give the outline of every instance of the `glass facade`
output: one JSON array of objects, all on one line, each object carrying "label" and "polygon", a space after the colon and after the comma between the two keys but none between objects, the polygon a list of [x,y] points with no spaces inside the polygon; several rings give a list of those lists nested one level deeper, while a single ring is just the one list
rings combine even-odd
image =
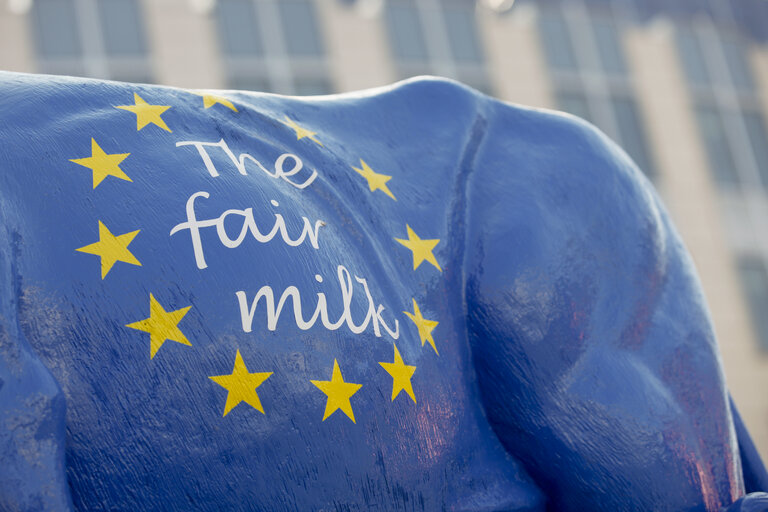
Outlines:
[{"label": "glass facade", "polygon": [[264,53],[258,28],[255,6],[252,0],[218,0],[217,5],[217,17],[218,31],[221,49],[226,55],[237,57],[261,57]]},{"label": "glass facade", "polygon": [[310,0],[218,0],[215,9],[216,26],[227,75],[227,86],[231,88],[300,95],[332,93],[333,89],[328,73],[323,38],[314,2]]},{"label": "glass facade", "polygon": [[548,64],[551,69],[561,71],[571,71],[576,72],[578,67],[568,28],[559,11],[553,9],[549,9],[540,13],[539,18],[539,31],[545,52]]},{"label": "glass facade", "polygon": [[419,21],[417,8],[414,3],[403,1],[393,1],[388,3],[385,11],[386,25],[393,55],[400,62],[412,62],[424,64],[428,61],[428,54],[425,40]]},{"label": "glass facade", "polygon": [[[730,187],[740,183],[745,186],[768,185],[761,176],[765,176],[766,144],[764,123],[749,59],[749,46],[747,41],[729,32],[722,33],[715,30],[709,25],[694,25],[678,29],[677,39],[678,55],[690,87],[701,138],[706,147],[711,173],[719,184]],[[745,157],[738,159],[734,156],[745,153]]]},{"label": "glass facade", "polygon": [[388,0],[384,5],[383,20],[385,24],[391,53],[400,79],[422,74],[432,74],[456,79],[488,94],[493,93],[485,65],[484,51],[476,17],[476,2],[467,0]]},{"label": "glass facade", "polygon": [[61,58],[78,59],[82,56],[82,50],[79,32],[78,21],[75,13],[73,0],[40,0],[35,2],[32,14],[33,24],[33,33],[35,37],[35,45],[38,56],[42,59],[57,59]]},{"label": "glass facade", "polygon": [[307,0],[280,0],[277,2],[286,48],[286,53],[291,57],[323,57],[324,51],[321,36],[313,3]]},{"label": "glass facade", "polygon": [[448,38],[450,54],[454,61],[458,63],[483,63],[483,53],[480,42],[475,16],[475,6],[467,2],[443,2],[443,17]]},{"label": "glass facade", "polygon": [[107,56],[112,57],[130,56],[135,57],[144,57],[147,53],[141,13],[136,0],[98,0],[99,15],[104,41],[104,49]]},{"label": "glass facade", "polygon": [[713,106],[705,104],[696,105],[696,118],[702,139],[709,161],[710,169],[716,182],[724,186],[734,186],[739,183],[739,177],[735,170],[736,166],[728,139],[725,123],[718,109]]},{"label": "glass facade", "polygon": [[764,118],[760,111],[755,110],[743,111],[743,118],[748,135],[751,149],[754,155],[763,186],[768,190],[768,133]]},{"label": "glass facade", "polygon": [[144,31],[143,18],[138,0],[34,0],[30,14],[30,21],[39,72],[77,75],[137,82],[152,82],[152,76]]},{"label": "glass facade", "polygon": [[609,75],[616,75],[623,76],[627,74],[627,66],[622,48],[622,41],[611,18],[607,16],[591,17],[591,26],[598,52],[597,53],[600,70]]},{"label": "glass facade", "polygon": [[[730,216],[729,223],[738,222],[739,226],[728,226],[731,233],[744,233],[738,243],[737,265],[745,297],[748,302],[755,331],[763,349],[768,347],[768,282],[765,266],[768,254],[761,250],[761,239],[765,237],[765,220],[760,212],[768,210],[768,136],[758,90],[750,61],[751,42],[735,31],[732,24],[724,27],[716,25],[718,15],[712,15],[708,21],[699,20],[677,27],[677,44],[679,61],[685,73],[691,95],[700,138],[707,156],[709,169],[725,200],[724,205],[736,205],[743,210],[739,216]],[[735,21],[738,9],[728,9]]]},{"label": "glass facade", "polygon": [[623,49],[623,42],[609,3],[596,10],[581,9],[573,4],[543,7],[538,14],[538,31],[555,90],[555,95],[558,108],[592,122],[620,144],[633,159],[640,169],[651,177],[655,175],[655,167],[645,133],[643,120],[634,98],[633,86]]}]

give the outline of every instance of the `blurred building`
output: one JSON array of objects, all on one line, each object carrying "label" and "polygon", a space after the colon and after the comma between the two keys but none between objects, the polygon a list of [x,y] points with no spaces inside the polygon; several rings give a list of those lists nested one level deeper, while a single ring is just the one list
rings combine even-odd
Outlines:
[{"label": "blurred building", "polygon": [[77,75],[196,88],[237,88],[293,94],[319,94],[373,87],[417,74],[435,74],[456,78],[482,91],[511,102],[565,110],[592,121],[622,145],[655,184],[667,204],[699,269],[721,346],[729,387],[764,457],[768,460],[768,175],[768,0],[548,0],[534,1],[486,0],[480,3],[467,0],[0,0],[0,69]]}]

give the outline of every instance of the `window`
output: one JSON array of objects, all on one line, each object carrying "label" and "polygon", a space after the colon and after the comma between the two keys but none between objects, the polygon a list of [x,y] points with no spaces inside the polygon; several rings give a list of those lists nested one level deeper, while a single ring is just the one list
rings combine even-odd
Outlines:
[{"label": "window", "polygon": [[707,85],[709,82],[709,76],[703,52],[697,39],[692,31],[686,30],[680,30],[677,36],[677,43],[686,77],[691,85]]},{"label": "window", "polygon": [[648,152],[648,146],[642,126],[639,113],[637,109],[636,103],[632,97],[628,96],[618,97],[613,97],[613,109],[617,124],[620,143],[641,169],[648,173],[652,168],[651,160]]},{"label": "window", "polygon": [[398,60],[420,62],[428,61],[426,45],[419,22],[417,10],[415,4],[392,1],[387,5],[386,16],[387,28],[394,55]]},{"label": "window", "polygon": [[388,0],[385,4],[384,18],[392,52],[400,77],[404,78],[420,74],[435,74],[459,80],[477,89],[487,93],[491,90],[484,64],[484,53],[478,31],[475,10],[476,2],[469,0]]},{"label": "window", "polygon": [[678,28],[677,39],[678,52],[687,79],[692,86],[703,86],[732,87],[742,91],[752,91],[755,86],[748,58],[748,47],[740,38],[730,34],[721,34],[709,29],[695,29],[690,27]]},{"label": "window", "polygon": [[450,52],[455,61],[462,62],[479,63],[483,61],[482,52],[478,37],[474,12],[475,6],[473,2],[454,2],[444,2],[443,10],[444,20],[448,37]]},{"label": "window", "polygon": [[78,75],[127,81],[151,82],[151,72],[143,25],[143,19],[138,0],[37,0],[32,4],[31,19],[39,70],[46,73]]},{"label": "window", "polygon": [[98,0],[100,18],[106,54],[110,56],[142,56],[146,54],[141,16],[137,3],[132,0]]},{"label": "window", "polygon": [[279,7],[281,20],[283,25],[283,32],[288,55],[302,57],[306,56],[313,57],[319,57],[323,55],[323,49],[313,4],[305,0],[280,0],[276,3]]},{"label": "window", "polygon": [[733,86],[740,90],[750,91],[754,89],[754,82],[747,56],[746,49],[741,42],[732,38],[723,38],[722,45],[724,54],[728,67]]},{"label": "window", "polygon": [[576,59],[573,48],[568,33],[568,29],[562,17],[555,11],[548,11],[542,13],[539,19],[539,28],[548,64],[552,69],[556,70],[577,71],[577,66]]},{"label": "window", "polygon": [[627,69],[622,48],[622,41],[611,18],[603,16],[601,17],[593,17],[591,21],[595,42],[597,46],[600,65],[603,72],[609,74],[626,75]]},{"label": "window", "polygon": [[761,178],[763,185],[768,189],[768,132],[762,116],[759,111],[744,111],[743,117],[749,140]]},{"label": "window", "polygon": [[751,315],[752,321],[761,349],[768,352],[768,273],[764,264],[760,258],[748,256],[746,257],[741,257],[738,262],[738,268],[744,293],[747,299]]},{"label": "window", "polygon": [[34,21],[34,32],[36,36],[36,47],[38,55],[43,58],[81,58],[82,52],[77,19],[75,13],[73,0],[37,0],[34,5],[33,17]]},{"label": "window", "polygon": [[313,0],[217,0],[216,14],[220,46],[224,55],[229,88],[264,91],[272,91],[284,94],[325,94],[333,91],[327,73],[323,40]]},{"label": "window", "polygon": [[715,107],[700,104],[696,109],[696,117],[699,127],[700,133],[704,143],[710,163],[710,167],[714,177],[717,182],[724,185],[733,185],[739,182],[736,172],[736,167],[730,147],[722,117]]},{"label": "window", "polygon": [[705,147],[711,171],[716,182],[733,192],[747,189],[751,193],[761,185],[768,190],[768,141],[764,122],[758,106],[760,104],[748,58],[748,48],[741,39],[731,32],[717,32],[713,26],[705,24],[679,28],[677,38],[679,55],[694,98],[694,107],[702,143]]},{"label": "window", "polygon": [[263,56],[263,50],[257,27],[254,5],[252,0],[219,0],[217,4],[218,14],[217,18],[218,28],[221,44],[225,53],[232,56]]}]

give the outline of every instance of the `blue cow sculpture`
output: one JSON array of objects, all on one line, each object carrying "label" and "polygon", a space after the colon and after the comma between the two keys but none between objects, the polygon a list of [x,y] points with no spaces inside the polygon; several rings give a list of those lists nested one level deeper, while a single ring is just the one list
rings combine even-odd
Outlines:
[{"label": "blue cow sculpture", "polygon": [[568,115],[507,105],[451,81],[423,78],[357,94],[306,98],[228,91],[199,91],[71,78],[0,73],[0,510],[238,510],[673,511],[768,510],[768,476],[726,391],[715,338],[692,263],[651,186],[625,154],[592,126]]}]

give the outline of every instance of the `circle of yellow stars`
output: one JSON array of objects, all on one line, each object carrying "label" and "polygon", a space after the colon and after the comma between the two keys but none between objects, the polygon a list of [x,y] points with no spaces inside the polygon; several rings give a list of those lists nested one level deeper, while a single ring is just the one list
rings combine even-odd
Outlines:
[{"label": "circle of yellow stars", "polygon": [[[193,346],[179,326],[192,305],[169,311],[150,292],[149,297],[149,317],[128,324],[124,327],[149,334],[150,344],[149,351],[151,361],[168,340],[187,346]],[[264,409],[257,390],[274,372],[250,372],[238,348],[231,373],[208,378],[226,390],[227,394],[222,417],[226,417],[237,405],[244,403],[264,414]],[[138,229],[114,235],[102,220],[98,220],[98,241],[79,247],[75,251],[100,257],[100,279],[104,280],[118,262],[136,266],[143,265],[128,247],[142,230]],[[133,181],[121,167],[132,153],[106,152],[115,150],[111,144],[104,149],[94,137],[90,138],[91,155],[68,160],[90,170],[94,190],[109,177],[129,182]],[[345,381],[338,360],[334,358],[330,380],[309,381],[327,397],[322,422],[339,410],[356,424],[351,398],[362,388],[362,384]],[[148,103],[139,93],[133,92],[133,104],[115,105],[115,108],[135,115],[137,133],[152,126],[169,133],[173,132],[162,117],[172,106]],[[378,363],[393,380],[391,398],[393,402],[403,392],[416,404],[417,400],[413,388],[412,379],[417,368],[405,363],[395,343],[393,343],[393,360]],[[394,238],[395,241],[411,251],[414,271],[425,261],[443,272],[433,252],[440,240],[419,238],[410,225],[406,224],[407,239]],[[374,171],[368,163],[361,158],[359,167],[350,167],[364,179],[371,194],[379,191],[391,199],[398,201],[388,185],[393,176]],[[413,312],[402,312],[415,324],[422,347],[428,342],[436,354],[439,355],[432,333],[438,325],[438,321],[426,319],[422,314],[414,297]],[[190,91],[202,98],[203,108],[207,110],[217,105],[237,113],[238,109],[229,99],[209,91]],[[285,115],[279,122],[294,131],[297,141],[307,139],[324,148],[316,133]]]}]

